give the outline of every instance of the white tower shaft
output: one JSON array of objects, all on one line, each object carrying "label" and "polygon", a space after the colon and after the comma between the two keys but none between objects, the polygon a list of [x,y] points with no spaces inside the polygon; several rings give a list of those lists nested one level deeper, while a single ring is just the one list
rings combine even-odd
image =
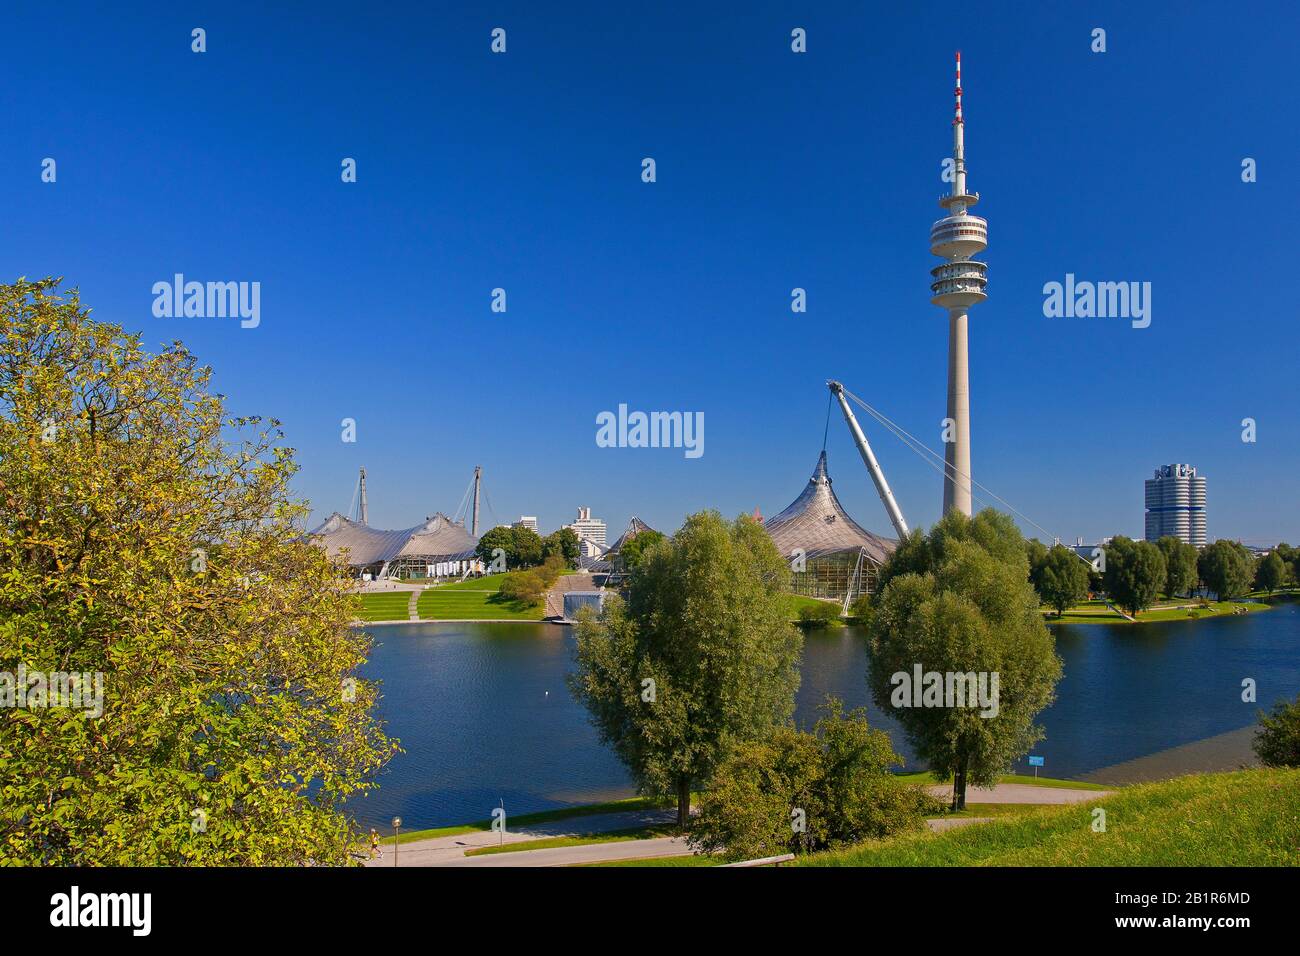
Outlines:
[{"label": "white tower shaft", "polygon": [[943,512],[956,509],[970,516],[973,503],[971,469],[968,308],[986,298],[986,265],[970,258],[987,247],[987,221],[968,212],[978,200],[978,194],[968,192],[964,152],[964,123],[962,109],[961,58],[958,51],[956,58],[956,80],[953,128],[953,182],[951,194],[942,198],[939,203],[947,210],[947,216],[933,224],[931,231],[931,252],[947,261],[932,271],[932,302],[947,310],[949,318],[949,349],[947,375],[947,421],[945,431],[945,463]]}]

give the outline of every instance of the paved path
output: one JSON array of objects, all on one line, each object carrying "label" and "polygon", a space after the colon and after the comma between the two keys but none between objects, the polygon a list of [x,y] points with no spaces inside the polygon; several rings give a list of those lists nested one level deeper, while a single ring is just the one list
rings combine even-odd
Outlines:
[{"label": "paved path", "polygon": [[[465,851],[473,848],[522,842],[560,836],[574,836],[642,827],[673,822],[676,815],[673,810],[641,810],[583,816],[536,824],[502,834],[489,831],[478,831],[404,843],[397,847],[397,865],[402,867],[464,865],[470,860],[493,859],[495,855],[480,857],[464,857]],[[381,859],[366,861],[366,866],[393,866],[394,846],[385,843]],[[499,855],[501,859],[523,860],[540,851],[520,851]],[[626,841],[627,845],[638,846],[652,841]],[[510,864],[502,862],[488,865],[533,865],[523,862]],[[618,844],[597,844],[593,846],[613,847]]]},{"label": "paved path", "polygon": [[[1015,783],[1000,783],[989,789],[967,787],[966,803],[1031,804],[1067,804],[1084,802],[1110,795],[1114,791],[1057,788]],[[950,801],[952,796],[952,784],[929,786],[927,791],[938,798]]]},{"label": "paved path", "polygon": [[[562,866],[594,862],[686,855],[692,852],[683,837],[668,837],[520,851],[466,857],[465,851],[473,848],[523,842],[559,836],[576,836],[670,823],[676,818],[673,810],[641,810],[576,817],[532,825],[502,834],[482,831],[409,842],[397,847],[397,866],[509,867]],[[1083,790],[1043,787],[1024,784],[999,784],[989,790],[968,788],[967,803],[1070,804],[1104,797],[1112,791]],[[931,830],[936,831],[987,821],[993,818],[946,818],[926,821]],[[366,866],[394,866],[394,847],[385,844],[383,858],[367,861]],[[951,786],[938,785],[927,788],[936,798],[951,799]]]},{"label": "paved path", "polygon": [[570,866],[576,864],[690,855],[693,851],[682,836],[657,838],[552,848],[467,857],[444,864],[453,867],[533,867]]}]

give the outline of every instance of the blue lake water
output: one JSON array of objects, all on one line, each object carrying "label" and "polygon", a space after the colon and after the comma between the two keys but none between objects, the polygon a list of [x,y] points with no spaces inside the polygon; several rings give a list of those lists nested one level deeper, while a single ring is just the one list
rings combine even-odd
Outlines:
[{"label": "blue lake water", "polygon": [[[399,814],[408,828],[424,828],[486,818],[502,801],[510,815],[631,795],[633,788],[619,761],[599,741],[582,707],[571,699],[563,677],[572,669],[573,633],[558,624],[417,624],[372,628],[376,647],[364,674],[384,683],[378,712],[405,749],[381,772],[380,789],[350,804],[363,826],[383,825]],[[1248,616],[1130,626],[1080,625],[1054,627],[1064,668],[1055,703],[1038,718],[1047,735],[1034,751],[1044,756],[1046,775],[1067,777],[1249,725],[1260,708],[1300,693],[1300,605],[1289,601],[1268,612]],[[900,726],[870,702],[866,681],[868,658],[861,633],[850,628],[806,634],[796,721],[809,727],[827,693],[840,697],[848,707],[867,706],[873,724],[888,731],[900,755],[912,759]],[[1250,676],[1258,683],[1258,705],[1241,702],[1241,681]]]}]

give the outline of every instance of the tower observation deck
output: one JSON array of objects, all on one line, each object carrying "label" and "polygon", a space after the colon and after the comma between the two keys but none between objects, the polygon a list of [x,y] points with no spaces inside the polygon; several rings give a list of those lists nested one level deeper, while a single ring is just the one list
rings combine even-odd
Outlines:
[{"label": "tower observation deck", "polygon": [[986,299],[987,266],[971,258],[987,247],[988,221],[967,211],[979,201],[978,193],[968,192],[964,159],[964,126],[962,110],[961,57],[958,51],[956,58],[955,114],[953,121],[953,184],[951,193],[938,200],[947,215],[932,224],[930,238],[931,253],[947,261],[932,269],[931,302],[947,310],[949,317],[949,350],[947,396],[947,417],[951,420],[945,441],[944,513],[955,508],[968,515],[972,512],[967,321],[969,307]]}]

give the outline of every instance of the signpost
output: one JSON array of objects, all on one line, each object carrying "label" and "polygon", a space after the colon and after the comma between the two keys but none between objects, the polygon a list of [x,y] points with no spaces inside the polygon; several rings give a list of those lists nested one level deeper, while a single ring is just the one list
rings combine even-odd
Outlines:
[{"label": "signpost", "polygon": [[1034,767],[1034,775],[1037,780],[1038,774],[1038,768],[1044,765],[1044,757],[1031,755],[1028,758],[1029,765]]}]

